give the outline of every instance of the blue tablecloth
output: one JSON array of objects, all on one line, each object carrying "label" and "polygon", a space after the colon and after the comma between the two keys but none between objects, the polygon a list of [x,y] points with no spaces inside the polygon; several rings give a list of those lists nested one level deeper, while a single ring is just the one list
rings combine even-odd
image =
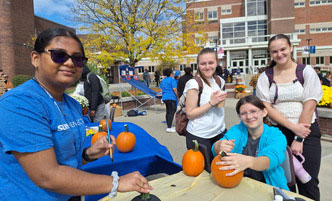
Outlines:
[{"label": "blue tablecloth", "polygon": [[[128,122],[113,122],[111,131],[111,135],[117,136],[121,132],[125,131],[124,125],[127,124],[130,132],[134,133],[136,137],[136,146],[131,152],[127,153],[121,153],[115,148],[113,156],[114,162],[111,162],[110,156],[105,156],[97,160],[98,161],[91,162],[83,166],[83,169],[88,172],[100,174],[104,174],[111,175],[111,171],[118,171],[120,176],[135,171],[139,171],[143,176],[147,176],[159,173],[163,173],[172,174],[176,173],[182,170],[181,166],[173,161],[173,159],[168,150],[165,146],[161,145],[157,140],[148,134],[145,130],[138,126],[132,123]],[[101,195],[91,196],[86,196],[86,200],[97,200],[104,197],[105,194]],[[86,139],[85,147],[90,146],[91,136]],[[99,123],[88,123],[87,126],[97,126]]]}]

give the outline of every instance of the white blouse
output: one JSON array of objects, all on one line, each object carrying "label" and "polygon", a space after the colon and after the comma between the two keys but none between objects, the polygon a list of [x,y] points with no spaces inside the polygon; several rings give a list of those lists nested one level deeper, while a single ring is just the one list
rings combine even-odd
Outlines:
[{"label": "white blouse", "polygon": [[[304,68],[303,73],[304,82],[303,86],[299,81],[289,83],[281,84],[277,84],[278,88],[278,97],[275,104],[272,105],[277,110],[292,123],[297,124],[300,116],[303,109],[303,103],[309,100],[314,100],[318,103],[322,97],[322,89],[321,84],[319,78],[313,68],[309,66]],[[276,84],[272,83],[271,87],[269,89],[269,81],[267,76],[265,72],[259,76],[257,84],[256,93],[258,98],[265,102],[273,103],[275,95],[276,89]],[[311,123],[315,122],[316,116],[314,112]],[[273,125],[277,123],[272,121]]]},{"label": "white blouse", "polygon": [[[225,130],[224,113],[224,107],[218,108],[220,107],[213,107],[202,115],[194,119],[189,121],[186,128],[188,132],[195,136],[207,139],[212,138],[221,133]],[[224,85],[225,85],[225,81],[220,77],[221,82],[221,89],[213,77],[210,81],[212,87],[208,86],[202,79],[203,85],[203,89],[200,100],[200,105],[203,105],[209,102],[211,94],[215,91],[219,90],[220,92]],[[187,92],[191,89],[199,89],[198,83],[195,79],[191,79],[186,83],[183,95],[187,98]]]}]

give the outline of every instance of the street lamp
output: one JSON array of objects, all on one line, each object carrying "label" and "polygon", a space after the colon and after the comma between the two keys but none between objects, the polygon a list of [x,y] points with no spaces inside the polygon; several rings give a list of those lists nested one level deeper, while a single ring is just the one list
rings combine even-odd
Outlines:
[{"label": "street lamp", "polygon": [[310,38],[306,39],[306,40],[308,44],[308,50],[309,60],[308,64],[311,64],[310,49],[310,41],[313,39]]},{"label": "street lamp", "polygon": [[217,54],[218,39],[216,37],[214,40],[215,46],[215,50]]}]

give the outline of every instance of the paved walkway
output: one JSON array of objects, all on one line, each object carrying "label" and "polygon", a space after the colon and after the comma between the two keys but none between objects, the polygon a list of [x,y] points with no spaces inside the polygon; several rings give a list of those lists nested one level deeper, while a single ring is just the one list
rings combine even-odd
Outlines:
[{"label": "paved walkway", "polygon": [[[161,122],[165,121],[165,105],[159,105],[150,108],[147,112],[147,116],[129,117],[125,117],[125,115],[119,117],[115,117],[115,121],[126,122],[132,122],[140,126],[146,130],[149,134],[156,138],[159,142],[167,147],[173,157],[174,161],[181,164],[183,154],[186,150],[185,138],[174,133],[166,133],[166,124]],[[320,181],[321,197],[321,201],[327,201],[332,200],[332,192],[330,189],[332,185],[332,142],[322,140],[322,161],[320,173]],[[227,99],[225,106],[226,119],[225,119],[227,128],[229,128],[233,125],[239,122],[238,116],[236,114],[235,109],[235,105],[238,100],[236,99]]]}]

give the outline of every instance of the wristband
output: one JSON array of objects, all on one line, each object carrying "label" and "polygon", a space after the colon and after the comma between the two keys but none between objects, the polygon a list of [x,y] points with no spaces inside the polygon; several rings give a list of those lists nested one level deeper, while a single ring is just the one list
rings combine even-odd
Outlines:
[{"label": "wristband", "polygon": [[300,137],[296,135],[295,134],[294,140],[298,141],[296,142],[301,142],[301,144],[304,140],[304,138]]},{"label": "wristband", "polygon": [[117,171],[113,171],[111,175],[113,178],[113,184],[112,182],[113,186],[111,192],[109,193],[109,197],[112,198],[116,196],[117,195],[117,191],[119,182],[119,178],[118,173]]},{"label": "wristband", "polygon": [[213,105],[212,105],[210,101],[208,103],[213,107],[215,106]]},{"label": "wristband", "polygon": [[83,149],[82,155],[83,159],[87,162],[92,162],[98,160],[96,159],[90,159],[88,155],[87,156],[86,152],[88,148],[84,148],[86,149]]}]

